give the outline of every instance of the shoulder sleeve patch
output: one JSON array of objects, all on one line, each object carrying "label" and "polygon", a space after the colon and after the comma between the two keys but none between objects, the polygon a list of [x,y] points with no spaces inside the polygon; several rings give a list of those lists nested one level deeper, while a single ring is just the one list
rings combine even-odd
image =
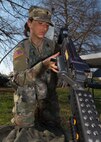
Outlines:
[{"label": "shoulder sleeve patch", "polygon": [[15,59],[23,55],[24,55],[24,50],[20,49],[22,48],[19,48],[15,49],[13,56],[13,59]]}]

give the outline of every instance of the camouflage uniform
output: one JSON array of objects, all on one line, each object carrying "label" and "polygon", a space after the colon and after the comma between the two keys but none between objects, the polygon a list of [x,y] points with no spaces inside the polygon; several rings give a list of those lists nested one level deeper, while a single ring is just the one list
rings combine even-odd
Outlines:
[{"label": "camouflage uniform", "polygon": [[[64,136],[62,131],[60,127],[59,106],[57,97],[56,93],[57,77],[56,73],[52,72],[51,70],[47,70],[43,64],[42,61],[48,57],[54,54],[54,46],[53,42],[46,38],[44,38],[44,40],[41,52],[39,52],[31,42],[29,38],[20,42],[17,46],[14,52],[13,58],[14,72],[14,79],[13,81],[15,85],[16,91],[14,95],[14,105],[15,103],[13,110],[14,118],[12,119],[12,123],[13,123],[17,126],[16,129],[11,132],[8,136],[5,141],[8,142],[60,142],[64,142]],[[38,20],[37,13],[38,14],[41,14],[42,18],[41,20],[43,21],[43,17],[45,22],[47,22],[52,25],[50,21],[50,15],[49,11],[42,9],[37,9],[36,7],[34,10],[32,6],[32,9],[29,15],[31,18],[34,12],[34,21],[35,20]],[[48,16],[47,18],[45,14],[49,15]],[[35,12],[38,10],[39,13]],[[37,19],[35,19],[36,16],[37,18]]]},{"label": "camouflage uniform", "polygon": [[[39,121],[43,121],[49,123],[55,122],[55,125],[58,119],[59,121],[59,108],[56,93],[57,78],[56,73],[54,73],[50,70],[46,70],[44,66],[41,61],[48,57],[52,55],[54,51],[54,47],[51,41],[45,38],[44,40],[43,47],[43,48],[40,54],[37,49],[33,46],[29,39],[27,39],[21,42],[15,50],[14,55],[14,71],[15,73],[14,82],[18,85],[17,90],[14,95],[14,99],[15,105],[13,109],[13,114],[14,112],[15,116],[14,122],[18,125],[33,125],[34,123],[34,112],[36,109],[36,116],[38,120]],[[20,118],[21,120],[27,122],[24,124],[23,122],[19,122],[21,121]],[[29,119],[29,118],[33,118],[33,120],[30,120]],[[37,107],[35,109],[35,107],[37,103]],[[28,116],[28,120],[27,120],[27,116]],[[26,47],[23,46],[25,45]],[[32,115],[33,117],[30,116]],[[29,48],[29,52],[28,50]],[[27,50],[27,54],[26,53]],[[25,118],[24,116],[25,114]]]}]

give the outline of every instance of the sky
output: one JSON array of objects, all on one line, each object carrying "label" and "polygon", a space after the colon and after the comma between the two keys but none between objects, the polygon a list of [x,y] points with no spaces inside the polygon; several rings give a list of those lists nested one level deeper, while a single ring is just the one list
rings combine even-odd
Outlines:
[{"label": "sky", "polygon": [[[1,62],[0,63],[0,72],[1,74],[5,74],[9,75],[11,71],[12,73],[13,69],[13,65],[12,61],[13,59],[12,58],[13,52],[9,53],[11,54],[9,58],[9,55],[7,55],[5,59]],[[31,5],[39,5],[41,0],[36,0],[38,1],[35,0],[31,1],[33,0],[29,0],[27,3]],[[0,44],[1,50],[0,57],[0,61],[1,61],[4,55],[8,52],[9,52],[9,49],[7,49],[7,51],[3,54],[2,50],[2,46]],[[1,9],[1,11],[0,15],[3,16],[1,15],[6,16],[9,18],[9,17],[6,13],[2,11],[2,7]],[[6,3],[7,9],[6,7],[7,11],[10,7],[10,11],[11,9],[9,4],[8,2],[7,4],[5,0],[3,3],[5,2]],[[17,3],[22,3],[20,2],[22,1],[18,0]],[[12,48],[13,48],[13,44],[12,47],[10,46]],[[46,35],[49,36],[49,35],[50,34]],[[16,0],[15,1],[16,3]]]},{"label": "sky", "polygon": [[99,2],[98,6],[101,12],[101,0],[98,0]]},{"label": "sky", "polygon": [[13,68],[12,63],[6,64],[2,62],[0,65],[0,73],[3,74],[9,75],[13,70]]}]

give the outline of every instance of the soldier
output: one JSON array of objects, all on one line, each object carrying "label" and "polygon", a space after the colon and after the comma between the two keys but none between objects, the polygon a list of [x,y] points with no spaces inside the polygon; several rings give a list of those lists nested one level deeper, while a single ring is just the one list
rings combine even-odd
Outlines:
[{"label": "soldier", "polygon": [[50,40],[46,38],[45,37],[46,32],[48,31],[49,25],[53,26],[52,22],[51,21],[51,12],[48,10],[44,8],[36,6],[32,6],[29,10],[29,17],[27,22],[25,25],[25,35],[29,37],[23,40],[16,46],[13,57],[14,73],[14,77],[13,82],[15,85],[16,90],[14,94],[14,106],[13,110],[14,118],[10,121],[15,125],[15,129],[11,131],[11,132],[4,141],[9,142],[60,142],[64,142],[64,136],[60,124],[59,107],[58,100],[56,92],[57,80],[57,74],[58,70],[56,65],[57,64],[50,59],[55,58],[60,54],[58,53],[54,53],[55,44]]}]

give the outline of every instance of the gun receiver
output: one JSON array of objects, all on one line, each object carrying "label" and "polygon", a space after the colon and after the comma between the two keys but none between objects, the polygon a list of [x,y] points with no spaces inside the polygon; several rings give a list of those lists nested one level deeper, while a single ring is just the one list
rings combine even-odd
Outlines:
[{"label": "gun receiver", "polygon": [[[59,76],[61,76],[63,80],[67,82],[69,84],[71,93],[70,94],[70,102],[71,106],[72,116],[70,119],[70,121],[72,137],[73,142],[101,142],[101,123],[99,119],[99,115],[96,108],[94,100],[92,94],[85,89],[85,84],[89,78],[90,70],[89,66],[80,58],[76,51],[76,49],[71,39],[67,36],[65,31],[65,36],[62,35],[63,38],[64,36],[64,40],[62,40],[62,39],[58,41],[59,45],[61,45],[61,54],[57,59],[57,63],[59,71]],[[61,42],[59,44],[59,41],[63,41]]]}]

